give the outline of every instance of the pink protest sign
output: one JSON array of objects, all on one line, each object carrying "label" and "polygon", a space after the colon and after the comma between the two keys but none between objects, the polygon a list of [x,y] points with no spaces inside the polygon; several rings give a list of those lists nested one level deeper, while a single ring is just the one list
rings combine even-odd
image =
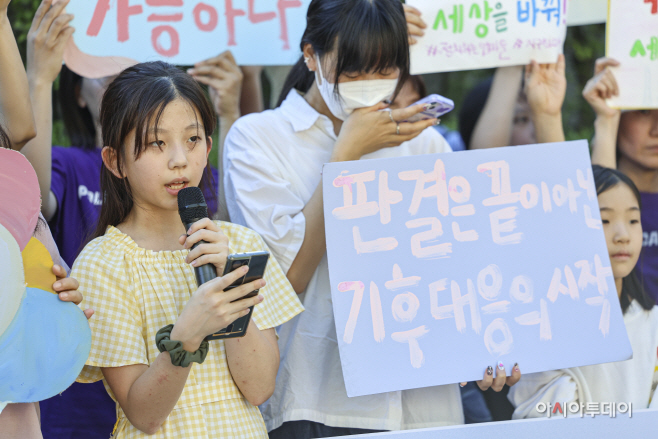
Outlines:
[{"label": "pink protest sign", "polygon": [[305,27],[306,10],[311,0],[226,0],[220,1],[178,0],[71,0],[66,10],[75,15],[72,25],[77,29],[65,54],[65,61],[74,70],[83,76],[96,77],[112,75],[137,62],[161,60],[180,65],[190,65],[230,49],[239,65],[281,65],[294,64],[300,55],[298,44]]}]

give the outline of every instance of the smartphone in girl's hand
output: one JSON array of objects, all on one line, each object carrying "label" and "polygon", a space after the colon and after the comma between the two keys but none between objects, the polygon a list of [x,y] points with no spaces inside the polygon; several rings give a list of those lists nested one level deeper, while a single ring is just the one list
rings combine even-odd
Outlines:
[{"label": "smartphone in girl's hand", "polygon": [[449,112],[454,109],[454,103],[452,100],[437,94],[431,94],[411,105],[426,104],[430,104],[430,107],[422,112],[418,113],[401,122],[415,122],[430,119],[435,119]]}]

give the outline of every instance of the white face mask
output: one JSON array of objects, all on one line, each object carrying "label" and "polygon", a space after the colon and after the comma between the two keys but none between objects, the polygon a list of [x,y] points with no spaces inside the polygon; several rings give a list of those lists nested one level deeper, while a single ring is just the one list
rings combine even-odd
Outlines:
[{"label": "white face mask", "polygon": [[397,86],[398,80],[393,79],[360,80],[341,83],[338,84],[338,95],[334,91],[334,84],[327,81],[323,74],[319,58],[317,58],[318,72],[322,83],[320,84],[316,75],[316,81],[321,95],[332,114],[339,119],[344,120],[357,108],[369,107],[385,100],[391,99]]}]

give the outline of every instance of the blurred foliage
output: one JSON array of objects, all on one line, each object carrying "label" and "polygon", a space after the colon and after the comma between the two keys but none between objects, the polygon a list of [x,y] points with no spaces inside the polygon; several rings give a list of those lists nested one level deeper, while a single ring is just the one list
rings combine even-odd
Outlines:
[{"label": "blurred foliage", "polygon": [[[593,134],[594,113],[581,95],[582,90],[592,74],[595,60],[605,54],[605,24],[569,27],[564,48],[567,65],[566,73],[568,85],[563,111],[565,133],[567,140],[590,139]],[[449,97],[455,101],[457,108],[452,112],[442,118],[442,123],[452,129],[457,129],[457,115],[459,111],[459,104],[470,90],[481,81],[493,74],[493,69],[453,72],[424,75],[429,93],[438,93]],[[9,15],[21,54],[25,61],[27,35],[35,11],[42,0],[12,0],[9,9]],[[54,98],[53,143],[57,145],[70,145],[59,114],[59,106]],[[264,94],[268,103],[270,84],[264,80]],[[216,163],[216,147],[211,154],[211,161]],[[215,134],[214,141],[216,146],[217,138]]]}]

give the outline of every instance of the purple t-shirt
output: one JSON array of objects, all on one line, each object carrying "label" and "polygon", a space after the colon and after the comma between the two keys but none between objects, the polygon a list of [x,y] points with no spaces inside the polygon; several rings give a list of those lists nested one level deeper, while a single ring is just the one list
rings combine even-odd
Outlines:
[{"label": "purple t-shirt", "polygon": [[641,193],[642,208],[641,215],[641,221],[643,229],[643,247],[638,266],[645,289],[650,296],[658,303],[658,193]]},{"label": "purple t-shirt", "polygon": [[[57,200],[57,212],[49,223],[54,238],[63,259],[71,266],[96,226],[101,207],[100,176],[102,161],[100,149],[89,150],[75,147],[53,147],[52,152],[52,174],[51,189]],[[40,403],[42,432],[44,439],[106,439],[110,436],[116,419],[115,404],[105,390],[101,381],[93,384],[75,383],[61,394]],[[205,194],[211,216],[217,209],[216,197],[210,189]],[[216,168],[211,167],[213,179],[214,193],[217,194],[218,173]]]}]

